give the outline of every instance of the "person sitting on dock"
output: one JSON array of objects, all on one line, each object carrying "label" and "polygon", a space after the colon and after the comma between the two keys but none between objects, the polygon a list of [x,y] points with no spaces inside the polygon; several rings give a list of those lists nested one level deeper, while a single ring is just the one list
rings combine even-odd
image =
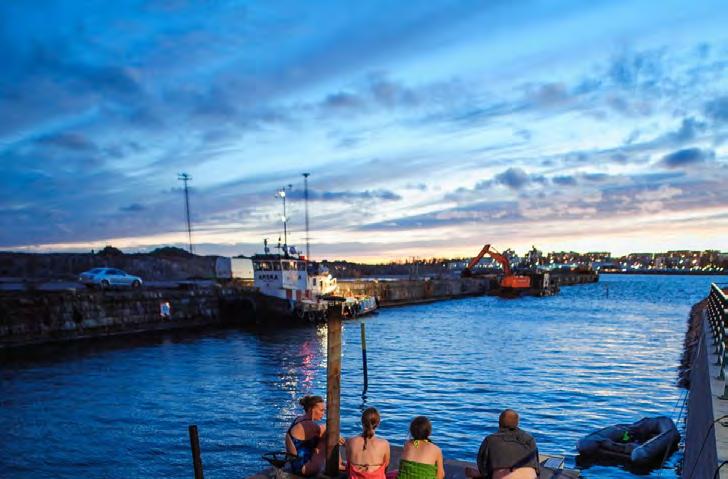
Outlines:
[{"label": "person sitting on dock", "polygon": [[363,412],[361,417],[362,431],[360,435],[349,438],[346,442],[347,471],[350,479],[385,479],[385,472],[390,460],[390,446],[387,440],[375,437],[375,431],[380,423],[380,415],[376,408],[370,407]]},{"label": "person sitting on dock", "polygon": [[291,464],[291,468],[294,473],[305,476],[317,475],[325,463],[325,427],[314,422],[322,419],[325,411],[323,398],[319,396],[306,396],[298,402],[304,409],[305,413],[294,420],[286,433],[285,442],[287,452],[298,457]]},{"label": "person sitting on dock", "polygon": [[430,441],[429,437],[432,431],[432,424],[426,416],[418,416],[412,420],[409,428],[411,439],[405,442],[399,464],[398,479],[443,479],[445,475],[442,450],[436,445]]},{"label": "person sitting on dock", "polygon": [[535,479],[539,473],[539,456],[535,440],[531,435],[518,427],[519,419],[517,412],[511,409],[506,409],[499,415],[499,431],[488,436],[484,439],[480,447],[477,458],[478,470],[466,468],[465,475],[472,478],[483,477],[487,479]]}]

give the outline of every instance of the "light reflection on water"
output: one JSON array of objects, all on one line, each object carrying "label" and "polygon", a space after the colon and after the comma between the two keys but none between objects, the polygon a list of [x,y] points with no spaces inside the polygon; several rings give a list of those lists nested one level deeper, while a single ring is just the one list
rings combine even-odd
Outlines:
[{"label": "light reflection on water", "polygon": [[[342,383],[342,429],[348,435],[357,432],[360,412],[371,404],[381,410],[383,421],[378,433],[396,443],[403,443],[410,418],[423,413],[433,419],[434,437],[449,458],[472,460],[484,434],[492,431],[501,408],[512,407],[522,412],[522,426],[536,435],[541,451],[566,455],[568,464],[574,465],[575,441],[589,431],[617,422],[631,422],[645,415],[667,414],[677,418],[681,391],[674,386],[689,307],[707,294],[711,277],[639,276],[602,276],[602,283],[561,289],[559,297],[510,300],[482,297],[385,310],[367,321],[369,392],[363,399],[359,324],[351,322],[344,325]],[[1,374],[0,427],[6,434],[0,450],[2,477],[178,477],[192,474],[186,425],[193,423],[199,426],[206,474],[217,479],[249,475],[262,467],[261,453],[282,448],[283,433],[298,411],[297,400],[306,393],[325,394],[326,327],[311,327],[282,332],[214,331],[86,343],[5,359]],[[619,468],[593,467],[582,472],[585,477],[612,478],[633,477]],[[662,471],[660,477],[678,477],[673,470]]]}]

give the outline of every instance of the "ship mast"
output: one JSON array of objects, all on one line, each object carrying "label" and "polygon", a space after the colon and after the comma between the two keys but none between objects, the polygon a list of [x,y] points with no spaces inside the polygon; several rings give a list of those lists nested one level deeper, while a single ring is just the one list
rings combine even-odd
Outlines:
[{"label": "ship mast", "polygon": [[305,236],[306,244],[306,260],[310,262],[310,245],[309,226],[308,203],[308,178],[311,173],[303,173],[304,181],[304,190],[305,212],[305,228],[306,238]]}]

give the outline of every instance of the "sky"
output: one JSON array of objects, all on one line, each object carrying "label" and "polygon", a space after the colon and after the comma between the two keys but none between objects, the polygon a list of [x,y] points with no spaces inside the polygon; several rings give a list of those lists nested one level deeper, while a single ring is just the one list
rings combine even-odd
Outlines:
[{"label": "sky", "polygon": [[189,173],[192,238],[196,254],[247,255],[262,251],[264,238],[274,245],[282,234],[283,203],[275,193],[285,186],[288,242],[305,251],[304,171],[308,173],[311,257],[373,262],[416,257],[473,257],[484,243],[523,253],[534,245],[543,251],[609,251],[614,254],[681,249],[728,249],[728,15],[724,1],[455,1],[401,2],[177,0],[128,1],[6,0],[0,6],[0,250],[39,252],[86,251],[112,245],[126,252],[147,251],[160,246],[187,247],[184,193],[178,174]]}]

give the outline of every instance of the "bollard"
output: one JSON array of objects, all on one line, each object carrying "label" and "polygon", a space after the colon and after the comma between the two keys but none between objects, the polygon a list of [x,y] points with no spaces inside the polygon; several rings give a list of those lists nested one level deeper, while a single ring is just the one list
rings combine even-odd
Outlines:
[{"label": "bollard", "polygon": [[200,452],[199,440],[197,426],[195,425],[190,425],[189,430],[190,442],[192,451],[195,479],[204,479],[203,470]]},{"label": "bollard", "polygon": [[363,375],[363,390],[362,394],[366,393],[368,389],[368,375],[367,362],[366,339],[366,335],[365,320],[361,320],[361,343],[362,353]]}]

